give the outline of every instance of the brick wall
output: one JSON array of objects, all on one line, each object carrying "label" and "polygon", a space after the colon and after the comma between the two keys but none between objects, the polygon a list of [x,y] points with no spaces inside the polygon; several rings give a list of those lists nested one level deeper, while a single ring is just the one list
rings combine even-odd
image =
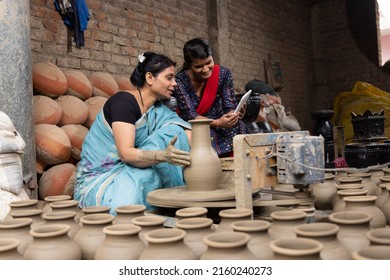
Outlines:
[{"label": "brick wall", "polygon": [[[346,0],[227,0],[228,26],[221,26],[222,32],[228,32],[227,59],[220,62],[232,70],[237,88],[243,88],[246,82],[252,79],[265,79],[263,60],[269,56],[282,62],[284,86],[279,93],[285,106],[289,106],[304,128],[312,129],[314,122],[309,115],[310,111],[332,108],[334,96],[339,92],[351,90],[356,80],[364,80],[390,92],[390,82],[389,75],[368,59],[356,42],[349,28],[346,13]],[[30,0],[31,12],[31,42],[33,62],[48,60],[63,68],[75,68],[86,72],[103,71],[118,75],[129,76],[136,63],[138,53],[150,50],[167,54],[182,65],[182,46],[188,39],[199,36],[207,38],[209,34],[208,16],[207,0],[117,0],[113,1],[99,0],[86,0],[91,16],[85,35],[85,47],[78,49],[73,42],[67,43],[71,38],[58,13],[54,9],[52,0]],[[376,0],[359,0],[359,2],[371,2]],[[371,9],[361,9],[370,13]]]}]

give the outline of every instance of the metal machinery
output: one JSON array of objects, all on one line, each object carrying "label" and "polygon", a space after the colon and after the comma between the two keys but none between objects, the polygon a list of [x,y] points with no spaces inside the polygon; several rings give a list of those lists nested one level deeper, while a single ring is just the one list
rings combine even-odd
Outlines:
[{"label": "metal machinery", "polygon": [[[195,193],[188,191],[185,186],[157,190],[148,194],[148,203],[160,207],[168,207],[175,208],[182,207],[201,206],[209,208],[225,208],[229,207],[246,208],[273,206],[288,206],[314,202],[314,198],[308,190],[310,184],[324,180],[325,173],[324,164],[324,141],[322,136],[310,136],[309,131],[298,131],[294,132],[264,133],[238,135],[233,139],[234,151],[234,157],[221,159],[223,175],[220,182],[220,188],[212,192]],[[275,191],[272,187],[278,184],[288,184],[293,185],[295,191]],[[279,194],[289,198],[275,200],[271,199],[273,194]]]}]

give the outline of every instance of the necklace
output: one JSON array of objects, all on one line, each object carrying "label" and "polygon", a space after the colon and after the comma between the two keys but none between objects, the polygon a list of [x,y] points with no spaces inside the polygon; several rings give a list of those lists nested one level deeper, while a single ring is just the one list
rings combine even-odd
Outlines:
[{"label": "necklace", "polygon": [[144,112],[145,111],[144,115],[145,114],[146,121],[148,128],[148,135],[150,135],[156,127],[157,113],[156,109],[154,109],[155,114],[154,115],[153,125],[152,128],[150,127],[149,118],[149,113],[146,109],[141,92],[139,88],[137,88],[137,90],[140,96],[140,100],[143,107]]}]

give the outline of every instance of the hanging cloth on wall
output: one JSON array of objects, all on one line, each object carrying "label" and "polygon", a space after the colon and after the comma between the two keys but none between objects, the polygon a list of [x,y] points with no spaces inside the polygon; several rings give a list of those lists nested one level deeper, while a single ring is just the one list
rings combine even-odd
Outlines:
[{"label": "hanging cloth on wall", "polygon": [[85,45],[84,38],[84,32],[87,28],[89,17],[89,13],[87,5],[85,0],[53,0],[54,8],[58,11],[62,18],[64,23],[69,29],[73,31],[74,35],[74,39],[76,46],[80,47]]}]

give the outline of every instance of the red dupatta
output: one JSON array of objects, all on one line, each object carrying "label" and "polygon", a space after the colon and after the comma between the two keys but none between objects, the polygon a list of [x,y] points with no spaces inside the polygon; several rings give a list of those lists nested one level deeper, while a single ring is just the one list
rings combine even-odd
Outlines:
[{"label": "red dupatta", "polygon": [[219,65],[215,64],[212,70],[212,72],[211,76],[206,83],[204,91],[200,102],[196,110],[198,114],[203,116],[204,114],[208,112],[212,105],[216,97],[218,87],[218,83],[219,79],[220,69]]}]

